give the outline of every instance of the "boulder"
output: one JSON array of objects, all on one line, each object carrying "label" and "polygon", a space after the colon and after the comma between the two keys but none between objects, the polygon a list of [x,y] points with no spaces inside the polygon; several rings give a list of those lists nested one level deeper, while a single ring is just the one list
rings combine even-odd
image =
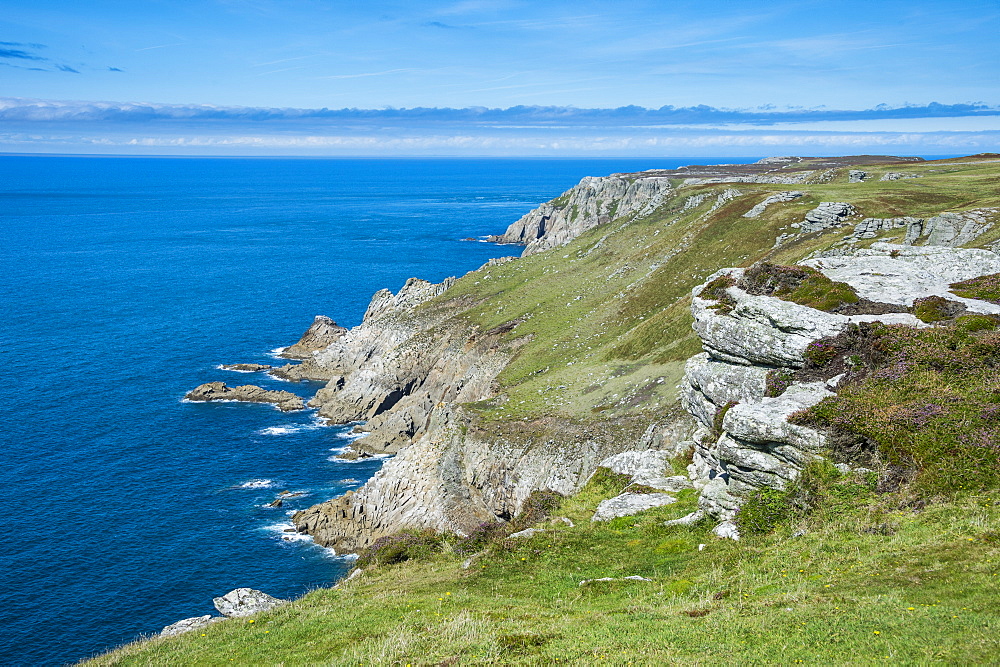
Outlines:
[{"label": "boulder", "polygon": [[185,399],[192,401],[206,402],[211,401],[229,401],[273,404],[281,411],[303,410],[306,404],[302,398],[288,391],[267,390],[254,385],[246,385],[230,388],[223,382],[211,382],[200,385],[186,394]]},{"label": "boulder", "polygon": [[616,497],[600,502],[591,521],[605,521],[620,517],[634,515],[642,511],[674,503],[677,498],[664,493],[645,494],[633,493],[625,493]]},{"label": "boulder", "polygon": [[787,192],[780,192],[769,196],[762,201],[751,208],[743,217],[748,218],[756,218],[763,214],[768,206],[772,204],[792,201],[805,195],[800,191],[789,191]]},{"label": "boulder", "polygon": [[692,486],[690,480],[685,476],[668,476],[664,473],[669,470],[670,452],[654,450],[628,451],[608,457],[600,463],[600,467],[605,467],[618,474],[623,474],[632,477],[633,483],[639,484],[666,491],[676,492]]},{"label": "boulder", "polygon": [[858,183],[867,180],[870,176],[868,172],[861,170],[853,169],[849,171],[849,183]]},{"label": "boulder", "polygon": [[178,635],[203,628],[222,619],[218,617],[213,617],[209,615],[194,617],[183,619],[170,625],[164,627],[159,636],[164,637],[169,637]]},{"label": "boulder", "polygon": [[804,222],[799,223],[800,232],[807,233],[821,231],[828,228],[838,226],[843,222],[856,213],[856,209],[849,203],[837,202],[823,202],[806,214]]},{"label": "boulder", "polygon": [[216,609],[226,617],[235,618],[247,617],[273,609],[287,602],[287,600],[278,599],[258,590],[247,588],[237,588],[222,596],[212,599]]}]

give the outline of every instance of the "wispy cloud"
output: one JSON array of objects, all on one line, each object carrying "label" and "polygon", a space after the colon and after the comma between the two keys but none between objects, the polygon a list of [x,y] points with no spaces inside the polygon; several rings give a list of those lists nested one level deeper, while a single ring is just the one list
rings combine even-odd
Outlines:
[{"label": "wispy cloud", "polygon": [[398,68],[394,69],[381,71],[339,75],[329,75],[316,77],[320,79],[349,79],[380,76],[398,73],[407,72],[420,71],[415,68]]},{"label": "wispy cloud", "polygon": [[43,57],[29,53],[21,49],[5,48],[0,48],[0,58],[2,58],[43,61],[48,59]]},{"label": "wispy cloud", "polygon": [[145,51],[185,45],[189,42],[182,41],[180,42],[156,45],[135,49],[136,52],[140,52]]}]

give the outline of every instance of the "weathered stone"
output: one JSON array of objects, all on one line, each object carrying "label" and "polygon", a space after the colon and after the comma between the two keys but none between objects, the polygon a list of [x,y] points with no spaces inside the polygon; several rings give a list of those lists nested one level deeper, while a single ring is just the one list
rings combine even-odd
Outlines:
[{"label": "weathered stone", "polygon": [[851,169],[853,170],[849,170],[849,183],[857,183],[865,181],[870,177],[869,173],[863,170]]},{"label": "weathered stone", "polygon": [[225,616],[235,618],[246,617],[271,610],[287,602],[286,600],[279,599],[257,590],[249,588],[237,588],[222,596],[213,599],[213,603],[217,610]]},{"label": "weathered stone", "polygon": [[658,208],[673,191],[669,178],[642,174],[629,174],[604,177],[586,177],[576,186],[555,200],[541,205],[512,224],[504,234],[488,237],[491,242],[521,244],[526,246],[522,256],[526,256],[568,243],[587,230],[615,219],[634,214],[645,215]]},{"label": "weathered stone", "polygon": [[164,627],[159,636],[164,637],[168,637],[175,636],[196,630],[204,628],[218,621],[224,619],[217,617],[213,618],[210,614],[205,616],[194,617],[183,619],[168,626]]},{"label": "weathered stone", "polygon": [[534,535],[544,533],[545,531],[541,529],[529,528],[524,530],[513,533],[508,536],[509,539],[521,539],[533,537]]},{"label": "weathered stone", "polygon": [[805,195],[800,191],[789,191],[776,193],[769,196],[762,201],[751,208],[743,217],[748,218],[756,218],[763,214],[768,206],[777,203],[782,203],[795,200]]},{"label": "weathered stone", "polygon": [[737,526],[732,521],[724,521],[718,525],[713,529],[713,533],[719,537],[725,539],[739,540],[740,536]]},{"label": "weathered stone", "polygon": [[898,172],[891,172],[891,171],[883,174],[879,181],[892,181],[904,179],[918,178],[922,176],[917,174]]},{"label": "weathered stone", "polygon": [[317,315],[312,324],[297,343],[282,350],[278,356],[291,359],[307,359],[315,352],[324,349],[346,333],[347,329],[338,325],[331,318],[321,315]]},{"label": "weathered stone", "polygon": [[615,518],[634,515],[642,511],[674,503],[676,498],[670,495],[662,493],[649,494],[625,493],[616,497],[602,501],[598,506],[591,521],[605,521]]},{"label": "weathered stone", "polygon": [[800,232],[809,233],[824,230],[828,228],[838,226],[850,217],[856,213],[856,209],[849,203],[837,202],[823,202],[806,214],[805,219],[799,226]]},{"label": "weathered stone", "polygon": [[192,401],[227,401],[261,403],[274,404],[280,411],[291,411],[304,409],[305,404],[302,398],[288,391],[267,390],[254,385],[246,385],[229,388],[224,382],[211,382],[200,385],[186,394],[185,399]]},{"label": "weathered stone", "polygon": [[270,369],[273,367],[266,364],[244,363],[237,363],[233,364],[224,364],[219,367],[223,370],[226,370],[238,372],[247,372],[251,373]]},{"label": "weathered stone", "polygon": [[652,582],[654,580],[637,575],[632,575],[620,578],[606,577],[582,580],[579,584],[580,587],[586,586],[596,582],[628,581]]},{"label": "weathered stone", "polygon": [[928,246],[911,246],[876,243],[869,249],[859,250],[852,255],[808,260],[802,264],[818,269],[833,280],[845,282],[852,286],[860,296],[874,301],[911,306],[916,298],[935,295],[962,302],[971,311],[986,313],[1000,313],[1000,306],[982,301],[957,297],[949,291],[950,284],[982,275],[1000,272],[1000,255],[992,251]]}]

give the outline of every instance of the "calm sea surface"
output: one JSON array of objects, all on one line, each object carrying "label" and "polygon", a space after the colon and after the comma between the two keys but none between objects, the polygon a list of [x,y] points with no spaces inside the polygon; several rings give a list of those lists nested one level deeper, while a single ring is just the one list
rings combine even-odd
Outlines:
[{"label": "calm sea surface", "polygon": [[[332,457],[348,443],[345,427],[321,427],[310,410],[286,415],[264,405],[183,403],[183,393],[203,382],[256,383],[309,395],[318,387],[219,370],[221,362],[274,363],[268,351],[296,341],[318,313],[349,327],[358,324],[372,293],[385,286],[395,291],[412,275],[435,281],[476,268],[492,257],[519,253],[521,249],[460,240],[498,232],[531,208],[571,187],[583,176],[696,163],[744,162],[748,159],[496,160],[343,160],[0,157],[0,352],[6,388],[0,425],[0,472],[5,491],[0,526],[6,541],[0,559],[0,664],[56,664],[80,660],[186,617],[214,613],[211,598],[245,585],[285,598],[337,581],[350,561],[283,532],[292,511],[360,486],[382,463],[376,459],[351,464]],[[266,506],[283,489],[306,494],[279,510]]]}]

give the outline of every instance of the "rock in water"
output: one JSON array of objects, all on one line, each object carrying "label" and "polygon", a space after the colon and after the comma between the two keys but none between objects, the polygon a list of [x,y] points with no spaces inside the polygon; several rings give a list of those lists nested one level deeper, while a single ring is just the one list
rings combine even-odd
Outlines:
[{"label": "rock in water", "polygon": [[288,601],[273,597],[261,591],[249,588],[237,588],[222,596],[213,599],[213,603],[217,610],[225,616],[233,618],[247,617],[270,610]]},{"label": "rock in water", "polygon": [[259,371],[271,369],[272,365],[251,363],[237,363],[233,364],[225,364],[221,365],[221,369],[239,372],[259,372]]},{"label": "rock in water", "polygon": [[160,634],[161,637],[167,637],[179,635],[188,632],[203,628],[220,619],[214,619],[209,614],[204,616],[194,617],[183,619],[168,626],[164,627]]},{"label": "rock in water", "polygon": [[340,326],[330,318],[322,315],[315,316],[313,323],[303,335],[298,342],[282,350],[278,356],[291,359],[306,359],[311,357],[313,352],[324,349],[344,335],[349,330]]},{"label": "rock in water", "polygon": [[230,388],[223,382],[211,382],[200,385],[186,394],[185,399],[193,401],[232,401],[274,404],[280,411],[304,410],[305,404],[302,398],[288,391],[267,390],[254,385],[246,385]]}]

